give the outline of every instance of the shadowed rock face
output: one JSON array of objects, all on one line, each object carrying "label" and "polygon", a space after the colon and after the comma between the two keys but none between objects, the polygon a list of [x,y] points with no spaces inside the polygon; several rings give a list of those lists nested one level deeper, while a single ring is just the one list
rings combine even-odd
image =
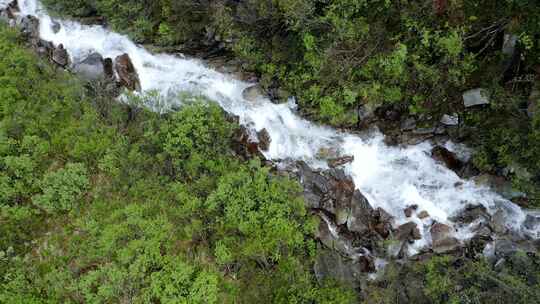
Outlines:
[{"label": "shadowed rock face", "polygon": [[118,75],[119,81],[121,85],[132,91],[141,91],[141,87],[139,78],[134,66],[128,54],[124,54],[115,58],[114,67]]},{"label": "shadowed rock face", "polygon": [[105,78],[105,71],[104,60],[102,56],[98,53],[92,53],[86,57],[86,58],[74,65],[73,69],[76,73],[89,80],[96,80]]}]

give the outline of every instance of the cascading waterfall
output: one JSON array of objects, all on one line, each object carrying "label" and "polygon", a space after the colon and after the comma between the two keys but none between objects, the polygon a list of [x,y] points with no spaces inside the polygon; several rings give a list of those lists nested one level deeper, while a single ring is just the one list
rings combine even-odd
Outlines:
[{"label": "cascading waterfall", "polygon": [[[37,0],[18,0],[22,14],[34,15],[40,19],[40,37],[57,45],[62,43],[69,53],[73,63],[96,51],[106,57],[113,58],[127,52],[139,74],[142,91],[157,91],[168,100],[176,100],[170,97],[181,92],[189,92],[202,95],[219,103],[222,108],[240,118],[240,123],[258,131],[266,128],[271,138],[270,148],[263,154],[269,159],[276,161],[285,159],[304,160],[314,168],[325,168],[327,163],[317,158],[318,151],[325,148],[338,149],[341,153],[354,156],[354,162],[345,165],[345,171],[352,176],[356,187],[366,196],[373,207],[381,207],[395,217],[397,225],[413,220],[418,224],[423,238],[414,243],[413,248],[419,249],[430,245],[429,228],[433,221],[452,225],[448,218],[462,209],[468,204],[482,204],[492,213],[502,208],[506,212],[507,226],[516,232],[536,237],[538,231],[528,231],[521,226],[527,214],[517,206],[485,187],[478,186],[474,182],[460,179],[455,173],[439,164],[430,157],[431,144],[427,142],[405,148],[385,146],[381,133],[372,133],[366,138],[311,123],[295,113],[295,105],[293,100],[286,104],[275,104],[262,96],[254,102],[245,100],[241,94],[250,84],[212,70],[199,60],[182,58],[164,54],[152,54],[134,43],[128,38],[100,26],[88,26],[70,21],[54,20],[61,24],[61,29],[55,34],[52,29],[53,21]],[[423,220],[416,217],[405,218],[403,208],[413,204],[419,205],[419,210],[426,210],[431,216]],[[462,227],[455,236],[461,240],[471,237],[470,231]],[[0,0],[0,4],[7,4],[5,0]]]}]

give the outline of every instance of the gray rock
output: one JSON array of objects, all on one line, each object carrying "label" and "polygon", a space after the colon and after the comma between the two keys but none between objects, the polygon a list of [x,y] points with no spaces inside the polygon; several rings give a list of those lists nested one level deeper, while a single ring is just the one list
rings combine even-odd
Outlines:
[{"label": "gray rock", "polygon": [[495,256],[498,258],[502,258],[510,256],[517,252],[519,248],[517,244],[509,240],[503,240],[497,240],[495,243]]},{"label": "gray rock", "polygon": [[34,39],[39,37],[39,19],[33,16],[29,15],[22,17],[20,24],[21,32],[25,38],[30,39]]},{"label": "gray rock", "polygon": [[538,229],[540,225],[540,215],[536,215],[528,214],[523,224],[523,226],[527,229],[531,230]]},{"label": "gray rock", "polygon": [[94,53],[96,52],[90,54],[85,58],[81,61],[75,64],[73,68],[74,72],[75,72],[84,78],[92,81],[101,79],[105,78],[105,70],[103,57],[98,53]]},{"label": "gray rock", "polygon": [[64,45],[60,44],[53,51],[52,57],[52,61],[58,65],[64,68],[68,66],[69,64],[69,56],[67,50],[62,46]]},{"label": "gray rock", "polygon": [[401,122],[401,131],[411,131],[415,129],[416,127],[416,121],[413,117],[409,117],[407,118]]},{"label": "gray rock", "polygon": [[242,95],[243,98],[248,101],[253,102],[264,96],[265,94],[261,86],[259,85],[253,85],[243,90]]},{"label": "gray rock", "polygon": [[463,95],[464,106],[467,107],[473,107],[473,106],[489,104],[490,102],[487,96],[487,91],[483,89],[479,88],[475,89],[474,89],[464,92]]},{"label": "gray rock", "polygon": [[456,114],[451,115],[447,114],[444,114],[441,119],[440,121],[443,125],[448,126],[455,126],[459,125],[459,116]]},{"label": "gray rock", "polygon": [[475,222],[475,221],[486,222],[490,220],[490,216],[488,213],[486,208],[482,205],[473,205],[469,204],[462,210],[458,212],[458,214],[448,218],[452,221],[457,223],[468,224]]},{"label": "gray rock", "polygon": [[356,286],[361,275],[360,271],[352,261],[344,258],[334,251],[328,250],[319,250],[314,265],[314,273],[319,283],[323,284],[325,280],[332,279],[349,285],[350,286]]},{"label": "gray rock", "polygon": [[490,226],[495,233],[499,234],[503,234],[507,232],[508,230],[506,226],[506,213],[502,210],[498,210],[492,217],[490,224]]},{"label": "gray rock", "polygon": [[51,26],[52,31],[56,34],[57,33],[61,30],[61,24],[57,21],[53,20]]},{"label": "gray rock", "polygon": [[456,250],[460,246],[459,242],[453,235],[453,230],[450,226],[440,223],[436,223],[431,227],[430,231],[432,239],[432,248],[434,252],[439,254],[446,253]]},{"label": "gray rock", "polygon": [[347,227],[350,231],[355,232],[361,235],[365,234],[370,231],[370,223],[372,220],[373,209],[366,198],[361,194],[359,190],[355,190],[352,198],[351,205],[351,210],[350,215],[347,220]]}]

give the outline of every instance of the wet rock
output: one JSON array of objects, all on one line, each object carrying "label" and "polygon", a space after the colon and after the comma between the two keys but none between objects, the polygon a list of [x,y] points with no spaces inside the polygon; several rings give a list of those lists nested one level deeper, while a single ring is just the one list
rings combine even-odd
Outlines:
[{"label": "wet rock", "polygon": [[61,25],[58,21],[52,20],[51,28],[54,34],[58,33],[61,29]]},{"label": "wet rock", "polygon": [[401,126],[400,127],[401,131],[411,131],[415,129],[416,127],[416,121],[414,118],[410,117],[407,118],[401,122]]},{"label": "wet rock", "polygon": [[67,51],[63,46],[63,44],[59,44],[53,51],[52,56],[52,61],[61,67],[66,68],[69,64],[69,56]]},{"label": "wet rock", "polygon": [[132,91],[141,91],[141,87],[139,78],[134,66],[128,54],[124,54],[115,58],[114,67],[119,78],[120,83],[126,88]]},{"label": "wet rock", "polygon": [[329,167],[334,168],[342,166],[348,163],[350,163],[354,161],[354,156],[352,156],[346,155],[348,156],[344,156],[336,158],[329,159],[328,162]]},{"label": "wet rock", "polygon": [[448,218],[452,221],[457,223],[468,224],[472,223],[476,221],[488,222],[490,220],[490,216],[488,213],[486,208],[482,205],[475,205],[469,204],[462,210],[458,212],[458,214]]},{"label": "wet rock", "polygon": [[418,205],[411,205],[404,209],[404,213],[406,217],[411,217],[416,210],[418,209]]},{"label": "wet rock", "polygon": [[510,256],[517,252],[518,252],[519,248],[517,244],[515,242],[508,240],[503,239],[501,240],[497,240],[495,243],[495,256],[498,258],[502,258]]},{"label": "wet rock", "polygon": [[512,201],[524,198],[526,198],[526,194],[513,188],[512,183],[508,180],[501,176],[497,176],[488,174],[484,174],[477,176],[473,179],[477,185],[489,187],[493,190],[498,193],[505,198]]},{"label": "wet rock", "polygon": [[81,61],[75,64],[72,70],[84,78],[92,81],[106,78],[105,77],[105,73],[104,60],[102,56],[98,53],[94,53],[96,52],[90,54],[85,58]]},{"label": "wet rock", "polygon": [[259,85],[253,85],[243,90],[242,95],[243,98],[248,101],[253,102],[264,96],[265,94],[261,86]]},{"label": "wet rock", "polygon": [[442,124],[446,126],[455,126],[459,125],[459,116],[456,114],[451,115],[447,114],[444,114],[441,119],[440,121],[441,123]]},{"label": "wet rock", "polygon": [[20,28],[21,32],[25,38],[30,40],[39,38],[39,19],[33,16],[29,15],[22,17],[20,24]]},{"label": "wet rock", "polygon": [[430,216],[428,212],[424,210],[422,211],[420,213],[419,212],[417,216],[420,220],[421,219],[429,218]]},{"label": "wet rock", "polygon": [[108,79],[115,79],[114,68],[113,60],[110,58],[105,58],[103,61],[103,66],[105,77]]},{"label": "wet rock", "polygon": [[319,283],[322,284],[329,279],[344,283],[355,287],[360,276],[360,270],[352,260],[344,258],[335,251],[327,250],[318,250],[318,254],[314,264],[314,273]]},{"label": "wet rock", "polygon": [[533,230],[538,229],[540,226],[540,215],[536,215],[528,214],[523,224],[523,225],[526,229]]},{"label": "wet rock", "polygon": [[416,223],[412,222],[407,222],[407,223],[400,225],[397,229],[395,233],[395,238],[400,241],[412,241],[422,239],[420,231],[417,226]]},{"label": "wet rock", "polygon": [[418,128],[414,129],[412,133],[415,135],[430,135],[435,133],[436,131],[436,127],[425,127],[423,128]]},{"label": "wet rock", "polygon": [[46,58],[51,58],[53,54],[54,49],[55,49],[53,44],[52,42],[41,39],[39,39],[36,46],[36,51],[39,56]]},{"label": "wet rock", "polygon": [[475,89],[474,89],[464,92],[463,95],[464,106],[468,108],[469,107],[471,107],[479,105],[485,105],[490,103],[487,93],[484,89],[479,88]]},{"label": "wet rock", "polygon": [[372,214],[373,219],[372,217],[373,225],[372,223],[373,230],[377,232],[378,234],[384,238],[386,238],[390,235],[391,227],[392,216],[385,211],[381,208],[379,206]]},{"label": "wet rock", "polygon": [[259,141],[258,136],[255,132],[242,125],[234,132],[232,141],[233,143],[233,149],[237,154],[245,159],[250,159],[254,157],[258,157],[261,159],[265,159],[259,149]]},{"label": "wet rock", "polygon": [[352,198],[351,205],[351,209],[350,214],[347,219],[347,227],[349,231],[355,232],[361,235],[367,234],[370,230],[370,225],[372,218],[373,209],[366,198],[361,194],[359,190],[355,190]]},{"label": "wet rock", "polygon": [[328,248],[334,250],[338,252],[344,256],[352,258],[367,252],[361,247],[357,247],[353,245],[353,240],[350,235],[340,233],[340,229],[332,220],[332,219],[323,213],[319,213],[319,217],[321,218],[318,229],[316,233],[316,238],[320,240],[323,245]]},{"label": "wet rock", "polygon": [[503,234],[507,232],[508,230],[506,226],[506,213],[502,210],[498,210],[492,217],[491,219],[490,226],[495,233],[499,234]]},{"label": "wet rock", "polygon": [[453,236],[454,230],[450,226],[440,223],[436,223],[431,227],[430,231],[432,239],[432,247],[433,251],[439,254],[446,253],[456,250],[459,246],[459,241]]},{"label": "wet rock", "polygon": [[434,159],[444,164],[448,168],[454,171],[458,171],[463,167],[463,163],[459,160],[456,154],[441,146],[437,146],[432,149],[431,154]]},{"label": "wet rock", "polygon": [[259,142],[259,148],[264,151],[267,151],[269,148],[270,147],[271,139],[270,135],[266,129],[263,129],[257,133]]}]

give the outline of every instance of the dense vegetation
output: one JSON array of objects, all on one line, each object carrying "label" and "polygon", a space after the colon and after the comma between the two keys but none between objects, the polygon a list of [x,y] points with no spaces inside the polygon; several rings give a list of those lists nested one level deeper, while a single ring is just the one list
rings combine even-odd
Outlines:
[{"label": "dense vegetation", "polygon": [[467,259],[443,256],[405,265],[390,263],[384,276],[361,287],[362,300],[351,288],[332,281],[316,282],[312,269],[319,248],[312,236],[317,222],[306,212],[297,182],[274,175],[256,159],[248,162],[239,160],[231,152],[231,136],[237,126],[230,122],[216,105],[199,97],[183,96],[184,107],[175,113],[157,114],[138,106],[142,100],[133,96],[128,104],[119,104],[109,96],[103,95],[98,83],[88,86],[67,73],[54,68],[24,48],[16,33],[0,25],[0,303],[339,303],[449,303],[536,303],[540,297],[540,262],[536,256],[512,255],[496,267],[483,259]]},{"label": "dense vegetation", "polygon": [[[476,146],[475,164],[482,170],[498,174],[505,173],[520,187],[530,194],[532,204],[539,205],[540,137],[539,117],[526,117],[527,101],[537,77],[540,63],[540,4],[533,0],[425,0],[421,1],[355,0],[294,0],[190,1],[104,0],[88,1],[44,0],[53,10],[78,17],[96,15],[104,16],[113,29],[129,33],[137,41],[166,46],[180,46],[180,50],[222,48],[241,60],[244,68],[258,72],[262,83],[275,97],[280,98],[293,94],[298,97],[302,112],[313,119],[339,126],[352,127],[363,125],[369,114],[379,107],[392,109],[404,117],[411,114],[425,126],[434,125],[444,113],[458,113],[466,123],[456,136]],[[477,111],[463,111],[462,92],[475,87],[484,87],[490,95],[491,106]],[[514,35],[517,39],[516,53],[510,54],[502,52],[504,35]]]},{"label": "dense vegetation", "polygon": [[72,76],[54,69],[18,45],[16,34],[2,26],[0,35],[0,303],[347,303],[353,299],[352,293],[328,282],[327,287],[319,287],[311,273],[311,264],[316,251],[312,237],[314,223],[304,208],[298,185],[285,178],[272,176],[258,161],[242,162],[231,156],[231,134],[236,126],[227,120],[218,106],[196,97],[184,97],[186,105],[178,112],[160,115],[132,105],[122,105],[85,87]]}]

